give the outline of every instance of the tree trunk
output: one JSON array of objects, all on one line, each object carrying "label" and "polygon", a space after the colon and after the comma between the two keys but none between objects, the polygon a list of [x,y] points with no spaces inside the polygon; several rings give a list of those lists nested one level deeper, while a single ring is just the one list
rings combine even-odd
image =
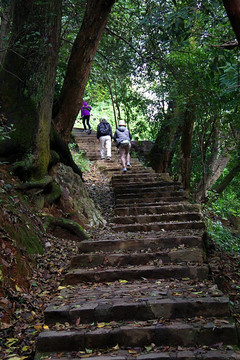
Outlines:
[{"label": "tree trunk", "polygon": [[117,127],[117,120],[116,111],[115,107],[113,94],[112,91],[111,85],[109,80],[107,80],[107,83],[109,90],[111,98],[113,110],[115,123],[116,129]]},{"label": "tree trunk", "polygon": [[3,64],[8,45],[8,37],[10,26],[10,16],[12,7],[10,4],[2,11],[1,15],[0,32],[0,66],[3,66]]},{"label": "tree trunk", "polygon": [[182,183],[185,190],[189,193],[190,189],[190,181],[192,162],[191,156],[192,144],[192,137],[194,121],[195,112],[194,105],[190,104],[189,104],[187,110],[186,108],[183,121],[182,132],[181,146],[180,165],[180,178]]},{"label": "tree trunk", "polygon": [[150,152],[148,156],[150,162],[150,166],[158,173],[170,172],[170,167],[171,163],[179,137],[180,130],[179,118],[178,110],[176,108],[167,114],[167,115],[156,138],[155,143]]},{"label": "tree trunk", "polygon": [[207,171],[203,172],[203,176],[199,184],[194,197],[197,202],[201,202],[206,199],[208,190],[211,190],[214,184],[221,175],[226,166],[229,161],[230,157],[227,148],[223,146],[220,140],[220,136],[219,131],[214,131],[214,141],[213,145],[211,149],[211,153],[212,155],[208,164],[208,167],[205,165],[206,168],[208,168]]},{"label": "tree trunk", "polygon": [[223,3],[230,21],[234,31],[239,45],[237,46],[240,46],[240,1],[238,0],[223,0]]},{"label": "tree trunk", "polygon": [[107,19],[115,0],[88,0],[85,13],[80,30],[75,40],[72,50],[68,65],[64,82],[61,93],[54,107],[53,114],[54,123],[57,130],[65,141],[68,142],[72,129],[82,104],[85,88],[89,75],[92,63],[97,50],[97,47],[103,33],[107,20]]},{"label": "tree trunk", "polygon": [[33,0],[15,0],[13,3],[13,19],[12,40],[4,61],[4,68],[0,74],[0,104],[3,115],[7,120],[8,124],[14,124],[14,130],[11,134],[11,139],[0,144],[0,156],[10,157],[12,161],[19,160],[23,160],[23,167],[25,167],[25,174],[28,179],[36,180],[41,178],[47,173],[50,157],[50,134],[52,109],[56,72],[58,50],[60,41],[61,13],[62,0],[50,0],[43,2],[37,2]]},{"label": "tree trunk", "polygon": [[114,87],[115,99],[115,103],[118,113],[118,120],[121,119],[121,113],[118,99],[118,95],[117,88],[116,79],[114,76]]},{"label": "tree trunk", "polygon": [[228,175],[227,174],[221,182],[221,183],[216,186],[215,191],[219,194],[221,194],[227,187],[231,182],[235,176],[239,174],[240,168],[240,159],[239,161],[231,170]]}]

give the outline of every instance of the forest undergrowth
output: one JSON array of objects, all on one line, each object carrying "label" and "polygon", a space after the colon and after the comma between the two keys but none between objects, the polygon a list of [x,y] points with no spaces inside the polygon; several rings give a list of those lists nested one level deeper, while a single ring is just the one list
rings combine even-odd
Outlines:
[{"label": "forest undergrowth", "polygon": [[[35,344],[36,339],[39,333],[45,328],[43,314],[44,310],[50,301],[59,294],[63,277],[68,269],[71,257],[78,253],[78,245],[76,241],[69,239],[54,236],[50,232],[44,235],[45,248],[44,253],[36,256],[30,261],[26,254],[26,261],[29,261],[29,267],[32,271],[32,275],[28,280],[28,287],[5,279],[1,278],[0,309],[1,333],[0,358],[6,360],[31,360],[34,358]],[[232,307],[236,320],[240,323],[239,308],[240,272],[239,268],[240,256],[236,254],[230,254],[220,248],[215,246],[213,242],[208,240],[208,254],[211,274],[222,291],[229,295]],[[111,189],[109,185],[109,179],[98,171],[94,165],[91,165],[90,171],[84,174],[85,184],[88,190],[89,194],[99,206],[105,218],[110,218],[112,214],[113,204]],[[11,256],[11,262],[14,263],[15,252],[13,239],[8,239],[3,237],[1,241],[1,249],[3,254],[8,248],[11,253],[6,255]],[[102,228],[89,230],[89,236],[96,237],[101,235],[106,229]],[[5,178],[1,183],[1,188],[11,183],[13,177],[6,178],[6,171],[4,174]],[[6,241],[11,242],[13,247],[6,246]],[[18,275],[11,273],[12,278]],[[92,356],[86,353],[84,357]],[[5,261],[1,255],[1,260]]]}]

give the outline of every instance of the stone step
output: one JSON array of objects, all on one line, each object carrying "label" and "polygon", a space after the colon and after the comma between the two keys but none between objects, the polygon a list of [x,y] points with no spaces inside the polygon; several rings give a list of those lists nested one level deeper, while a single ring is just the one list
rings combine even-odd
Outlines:
[{"label": "stone step", "polygon": [[74,256],[71,260],[71,268],[87,267],[102,266],[117,266],[115,267],[130,265],[145,265],[151,263],[156,264],[181,263],[195,263],[193,262],[202,263],[203,261],[203,254],[201,249],[197,248],[198,249],[178,249],[173,251],[157,252],[152,253],[147,249],[148,252],[144,253],[139,252],[133,253],[114,253],[110,254],[104,253],[96,253],[82,254]]},{"label": "stone step", "polygon": [[201,235],[192,235],[173,233],[169,234],[165,234],[165,232],[161,232],[160,234],[155,233],[145,234],[140,233],[135,235],[134,233],[129,235],[124,233],[118,234],[118,238],[113,238],[112,235],[110,239],[94,240],[85,240],[79,243],[79,251],[83,253],[101,251],[107,252],[118,251],[144,250],[146,248],[154,250],[161,249],[169,249],[181,247],[183,248],[196,247],[202,248],[202,239]]},{"label": "stone step", "polygon": [[[124,177],[133,175],[132,176],[132,178],[134,177],[136,178],[140,176],[142,176],[142,174],[145,174],[154,173],[154,170],[149,168],[147,169],[140,166],[138,168],[137,164],[136,166],[132,166],[127,169],[127,172],[121,174],[120,176]],[[107,169],[112,172],[112,176],[118,176],[119,174],[119,172],[116,172],[120,169],[116,167],[117,168]],[[119,166],[121,166],[120,163]],[[114,173],[115,172],[117,173]]]},{"label": "stone step", "polygon": [[[111,182],[112,187],[117,191],[123,189],[133,187],[141,187],[143,186],[148,187],[157,184],[155,185],[159,186],[159,184],[163,186],[170,186],[178,188],[182,186],[180,183],[164,182],[153,176],[143,177],[140,181],[140,179],[137,180],[133,178],[129,178],[125,176],[121,175],[121,179],[114,181]],[[132,175],[129,172],[128,175]]]},{"label": "stone step", "polygon": [[[138,347],[136,350],[132,349],[128,349],[124,350],[120,349],[117,352],[115,348],[114,350],[107,352],[105,350],[103,355],[101,352],[97,352],[90,357],[88,349],[82,352],[60,353],[59,354],[53,353],[48,354],[48,359],[55,360],[67,360],[79,359],[79,357],[86,357],[90,360],[112,360],[113,358],[116,360],[127,360],[131,359],[140,360],[195,360],[240,360],[240,356],[239,352],[235,352],[232,350],[210,350],[205,347],[196,347],[194,351],[192,347],[189,349],[185,348],[183,349],[175,348],[171,346],[168,351],[165,346],[162,350],[154,347],[152,352],[143,348],[141,355],[141,351]],[[42,358],[40,353],[38,358]]]},{"label": "stone step", "polygon": [[116,224],[127,224],[125,225],[134,224],[146,224],[164,222],[173,222],[180,221],[178,222],[193,221],[199,221],[203,218],[199,212],[181,212],[183,213],[179,213],[153,214],[148,214],[133,216],[115,216],[112,221]]},{"label": "stone step", "polygon": [[131,201],[127,203],[126,199],[122,200],[120,199],[115,199],[116,202],[115,207],[117,209],[126,208],[126,207],[130,208],[130,212],[132,208],[142,208],[163,206],[163,207],[168,206],[176,205],[179,206],[184,205],[190,203],[184,198],[174,198],[171,197],[167,198],[161,198],[161,200],[157,199],[150,198],[142,200],[141,202],[137,199],[133,201],[131,199]]},{"label": "stone step", "polygon": [[141,204],[139,207],[138,204],[132,204],[132,206],[124,207],[115,206],[114,213],[117,216],[127,216],[132,215],[132,216],[148,214],[155,214],[176,213],[177,211],[182,212],[191,211],[200,212],[201,208],[198,204],[193,204],[185,202],[185,203],[176,204],[174,203],[170,204],[166,204],[160,205],[156,204],[155,206],[149,205],[145,205]]},{"label": "stone step", "polygon": [[[169,175],[168,173],[164,173],[148,172],[147,169],[153,169],[148,167],[143,167],[143,168],[145,171],[141,178],[136,178],[135,180],[140,182],[145,179],[142,178],[152,178],[160,180],[166,182],[170,182],[172,183],[173,181]],[[114,175],[112,179],[113,182],[115,182],[123,180],[121,176],[119,175]],[[130,176],[129,178],[125,178],[124,181],[132,180]],[[131,158],[131,162],[133,161]],[[180,182],[175,182],[178,183]]]},{"label": "stone step", "polygon": [[187,197],[187,193],[183,190],[174,190],[162,188],[154,188],[138,189],[134,190],[136,191],[128,192],[126,187],[126,191],[125,191],[121,193],[116,193],[115,195],[116,199],[121,199],[123,200],[127,198],[135,200],[134,199],[139,197],[144,198],[150,198],[148,197],[154,198],[171,197],[175,198],[177,197],[181,198],[185,198]]},{"label": "stone step", "polygon": [[75,285],[80,283],[105,282],[110,282],[115,281],[121,279],[130,281],[139,279],[143,278],[150,279],[170,279],[174,278],[176,279],[189,278],[193,280],[203,280],[208,278],[208,266],[204,264],[201,266],[171,265],[157,266],[150,266],[144,265],[135,267],[131,266],[119,268],[118,269],[109,267],[110,268],[101,269],[101,267],[97,267],[92,269],[72,269],[65,275],[64,280],[64,284],[71,285]]},{"label": "stone step", "polygon": [[148,197],[137,197],[129,199],[128,197],[124,198],[119,197],[115,199],[116,206],[121,206],[119,205],[126,206],[135,206],[136,204],[140,204],[144,206],[158,204],[158,205],[162,205],[172,203],[178,203],[185,202],[186,200],[186,196],[182,194],[182,197],[181,195],[175,196],[168,196],[170,197],[164,196],[160,196],[152,197],[152,195]]},{"label": "stone step", "polygon": [[115,232],[138,232],[159,231],[166,231],[188,229],[204,229],[205,225],[203,221],[182,221],[176,222],[178,221],[175,221],[171,222],[161,222],[155,223],[157,222],[141,224],[140,223],[128,224],[122,224],[114,225],[111,229]]},{"label": "stone step", "polygon": [[228,323],[223,323],[204,319],[203,322],[199,320],[193,323],[190,321],[171,321],[166,323],[160,321],[154,325],[129,322],[125,324],[116,326],[107,325],[101,328],[102,324],[88,327],[79,326],[70,331],[66,330],[59,331],[53,330],[42,332],[37,339],[36,346],[37,352],[70,351],[78,351],[88,349],[107,349],[117,346],[126,348],[131,347],[142,347],[154,344],[157,346],[190,346],[201,345],[210,346],[220,342],[226,345],[230,344],[237,345],[237,334],[235,325]]},{"label": "stone step", "polygon": [[156,182],[143,183],[127,184],[129,185],[124,184],[119,186],[113,185],[114,191],[116,194],[129,193],[137,193],[154,191],[164,191],[162,192],[169,191],[179,191],[181,188],[183,192],[183,190],[180,184],[178,185],[173,184],[175,183],[166,183],[160,182],[154,181]]},{"label": "stone step", "polygon": [[[229,299],[213,286],[204,285],[200,287],[196,285],[185,284],[155,281],[155,283],[144,283],[142,287],[138,282],[121,284],[120,282],[111,284],[101,284],[97,286],[89,286],[86,290],[83,286],[64,288],[60,293],[44,311],[45,321],[46,324],[66,323],[73,324],[80,318],[82,324],[90,324],[94,322],[129,321],[144,321],[162,319],[173,319],[201,317],[207,317],[226,318],[230,317],[229,304]],[[71,304],[67,300],[71,298]]]}]

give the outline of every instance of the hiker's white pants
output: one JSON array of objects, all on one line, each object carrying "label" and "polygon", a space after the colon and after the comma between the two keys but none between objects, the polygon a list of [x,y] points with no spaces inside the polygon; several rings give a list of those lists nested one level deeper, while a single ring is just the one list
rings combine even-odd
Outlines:
[{"label": "hiker's white pants", "polygon": [[100,139],[100,151],[101,159],[104,159],[105,157],[105,150],[106,148],[107,157],[111,157],[111,136],[109,135],[104,135],[106,136],[101,136]]}]

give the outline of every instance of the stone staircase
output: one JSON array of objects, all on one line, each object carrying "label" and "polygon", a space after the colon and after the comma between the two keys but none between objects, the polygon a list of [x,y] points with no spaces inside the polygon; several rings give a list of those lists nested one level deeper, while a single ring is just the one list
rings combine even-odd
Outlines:
[{"label": "stone staircase", "polygon": [[200,207],[188,201],[187,196],[180,183],[175,183],[165,174],[156,174],[150,169],[144,168],[136,159],[127,173],[121,174],[121,166],[114,158],[112,162],[96,162],[111,178],[111,182],[115,195],[115,209],[113,218],[108,220],[108,226],[95,237],[79,243],[79,252],[71,261],[71,268],[65,276],[60,294],[45,310],[45,323],[47,329],[38,336],[36,347],[36,359],[49,359],[56,360],[86,358],[93,360],[125,360],[129,359],[146,360],[180,359],[184,360],[203,359],[207,360],[240,359],[240,353],[235,349],[239,344],[239,332],[231,316],[228,299],[210,279],[209,268],[205,257],[203,240],[204,224]]},{"label": "stone staircase", "polygon": [[[75,141],[79,148],[79,150],[83,150],[85,155],[88,159],[92,161],[99,160],[100,158],[100,145],[98,141],[97,143],[96,131],[91,130],[91,134],[88,133],[90,132],[84,132],[83,129],[78,128],[74,128],[72,132],[73,138],[74,136]],[[113,143],[112,148],[112,155],[115,156],[117,155],[117,149],[115,145]]]}]

